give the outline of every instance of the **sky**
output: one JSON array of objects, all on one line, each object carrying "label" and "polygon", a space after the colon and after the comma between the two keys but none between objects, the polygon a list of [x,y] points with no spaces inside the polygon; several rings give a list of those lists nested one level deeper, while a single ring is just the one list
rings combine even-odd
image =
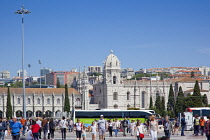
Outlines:
[{"label": "sky", "polygon": [[156,68],[176,66],[196,67],[203,66],[210,66],[210,0],[0,0],[0,7],[1,11],[0,16],[0,71],[7,70],[11,72],[11,76],[17,76],[17,71],[22,67],[22,42],[21,15],[13,13],[21,8],[22,3],[31,13],[24,16],[25,38],[25,69],[29,72],[28,64],[31,64],[30,75],[35,76],[39,76],[40,65],[37,60],[41,60],[41,67],[50,68],[56,71],[69,71],[73,68],[77,68],[87,66],[102,66],[111,49],[113,50],[115,55],[119,58],[122,68],[132,67],[136,70],[143,68]]}]

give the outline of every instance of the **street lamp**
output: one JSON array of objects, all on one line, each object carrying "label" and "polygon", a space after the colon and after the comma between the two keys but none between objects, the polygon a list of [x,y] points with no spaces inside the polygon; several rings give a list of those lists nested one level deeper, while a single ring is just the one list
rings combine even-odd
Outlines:
[{"label": "street lamp", "polygon": [[23,117],[26,118],[26,107],[25,92],[25,79],[24,64],[24,14],[27,14],[32,13],[26,9],[25,10],[22,4],[21,9],[22,10],[18,10],[14,13],[17,14],[21,14],[22,16],[22,69],[23,75],[22,79],[23,83],[22,81],[23,85]]},{"label": "street lamp", "polygon": [[39,60],[40,68],[40,89],[41,87],[41,60]]}]

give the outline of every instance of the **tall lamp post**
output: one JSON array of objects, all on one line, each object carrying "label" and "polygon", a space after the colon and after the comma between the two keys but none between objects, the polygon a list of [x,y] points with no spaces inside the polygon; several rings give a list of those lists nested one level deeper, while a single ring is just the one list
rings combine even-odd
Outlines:
[{"label": "tall lamp post", "polygon": [[22,5],[20,10],[18,10],[14,13],[19,14],[23,15],[22,16],[22,69],[23,75],[22,80],[23,80],[22,84],[23,82],[23,117],[26,118],[26,106],[25,91],[25,79],[24,64],[24,14],[27,14],[32,13],[26,9],[25,10],[23,5]]},{"label": "tall lamp post", "polygon": [[39,60],[40,68],[40,89],[41,87],[41,60]]}]

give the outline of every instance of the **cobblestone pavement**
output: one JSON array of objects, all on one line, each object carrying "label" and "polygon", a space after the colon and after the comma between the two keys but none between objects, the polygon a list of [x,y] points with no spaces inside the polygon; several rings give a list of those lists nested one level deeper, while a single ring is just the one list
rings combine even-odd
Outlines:
[{"label": "cobblestone pavement", "polygon": [[[202,140],[206,140],[206,137],[204,136],[194,136],[192,135],[193,131],[185,131],[185,135],[187,136],[181,136],[173,135],[171,136],[171,140],[195,140],[193,139]],[[131,134],[127,134],[127,136],[125,137],[122,136],[122,132],[119,132],[119,136],[117,137],[109,137],[108,135],[108,131],[106,134],[106,140],[134,140],[138,139],[132,136],[129,135]],[[67,139],[65,140],[76,140],[76,135],[75,133],[71,133],[67,132]],[[55,131],[55,140],[61,140],[61,133],[57,131],[56,133]],[[90,135],[88,131],[87,133],[87,137],[86,140],[91,140],[91,133]],[[144,140],[151,140],[151,137],[147,135],[146,134]],[[162,132],[158,134],[158,137],[164,136],[164,133]],[[11,136],[9,136],[8,135],[7,140],[11,140]],[[97,134],[97,140],[99,139]],[[180,130],[179,133],[180,135]]]}]

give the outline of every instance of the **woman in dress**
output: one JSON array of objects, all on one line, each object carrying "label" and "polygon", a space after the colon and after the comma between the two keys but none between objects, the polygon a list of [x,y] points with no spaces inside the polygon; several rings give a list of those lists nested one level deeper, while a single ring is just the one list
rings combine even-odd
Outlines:
[{"label": "woman in dress", "polygon": [[174,121],[174,129],[172,135],[177,134],[178,136],[178,131],[180,124],[177,117],[176,117]]},{"label": "woman in dress", "polygon": [[149,124],[149,131],[151,135],[152,140],[157,140],[158,126],[158,124],[155,118],[155,116],[151,116],[151,120]]},{"label": "woman in dress", "polygon": [[137,123],[135,129],[137,140],[143,140],[143,138],[140,138],[140,134],[139,136],[140,132],[142,134],[144,134],[143,129],[144,131],[143,126],[143,124],[142,126],[140,121],[138,122]]},{"label": "woman in dress", "polygon": [[91,131],[92,139],[92,140],[96,140],[96,136],[97,124],[96,126],[95,121],[93,121],[89,131]]}]

